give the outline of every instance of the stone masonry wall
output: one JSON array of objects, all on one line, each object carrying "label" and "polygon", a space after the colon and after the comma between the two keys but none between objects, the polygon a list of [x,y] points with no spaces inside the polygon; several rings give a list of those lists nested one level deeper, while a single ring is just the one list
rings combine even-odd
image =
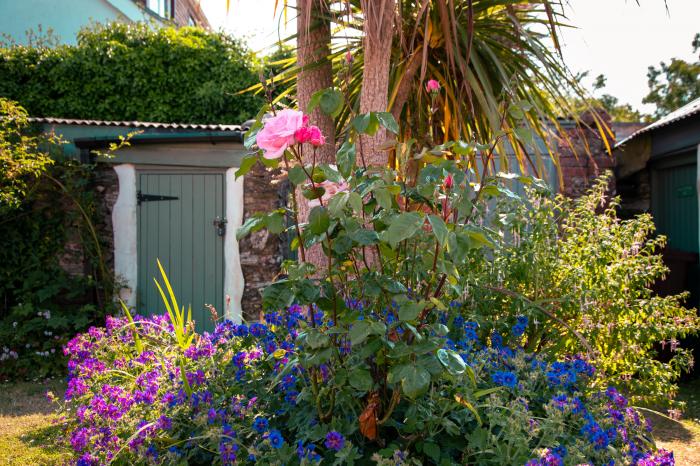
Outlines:
[{"label": "stone masonry wall", "polygon": [[[263,288],[274,280],[280,271],[280,266],[283,259],[284,242],[277,236],[269,234],[267,230],[263,229],[248,236],[240,241],[239,246],[241,264],[245,281],[245,288],[242,301],[244,319],[249,321],[260,320],[262,311],[262,300],[261,293]],[[286,183],[276,180],[280,173],[267,171],[259,162],[244,178],[244,221],[252,215],[259,212],[267,212],[286,204]]]}]

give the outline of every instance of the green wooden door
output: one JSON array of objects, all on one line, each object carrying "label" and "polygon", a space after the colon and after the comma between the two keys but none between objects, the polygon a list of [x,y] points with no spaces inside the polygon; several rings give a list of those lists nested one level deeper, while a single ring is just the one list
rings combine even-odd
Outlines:
[{"label": "green wooden door", "polygon": [[694,162],[681,165],[673,166],[654,170],[652,190],[652,211],[658,233],[668,237],[668,248],[691,252],[698,252],[699,248],[698,227],[698,199],[696,186],[697,167]]},{"label": "green wooden door", "polygon": [[211,330],[214,326],[205,304],[214,305],[219,312],[223,313],[223,240],[213,223],[216,218],[224,216],[224,177],[222,173],[193,173],[139,172],[137,186],[139,194],[138,211],[138,274],[137,309],[139,313],[147,315],[166,312],[153,279],[160,276],[157,266],[157,258],[163,264],[180,304],[185,306],[192,305],[192,316],[196,321],[198,331]]}]

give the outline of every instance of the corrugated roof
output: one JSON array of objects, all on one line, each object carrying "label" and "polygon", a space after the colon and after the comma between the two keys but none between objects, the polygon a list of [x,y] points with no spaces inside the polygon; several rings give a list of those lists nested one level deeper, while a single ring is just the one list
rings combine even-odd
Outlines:
[{"label": "corrugated roof", "polygon": [[131,121],[114,121],[92,120],[75,119],[44,117],[31,117],[28,121],[39,123],[68,125],[91,126],[112,126],[138,128],[185,130],[229,131],[241,131],[241,125],[202,124],[182,123],[167,123],[153,122]]},{"label": "corrugated roof", "polygon": [[635,132],[615,145],[616,147],[620,146],[640,135],[668,125],[675,122],[700,113],[700,98],[698,98],[649,125]]}]

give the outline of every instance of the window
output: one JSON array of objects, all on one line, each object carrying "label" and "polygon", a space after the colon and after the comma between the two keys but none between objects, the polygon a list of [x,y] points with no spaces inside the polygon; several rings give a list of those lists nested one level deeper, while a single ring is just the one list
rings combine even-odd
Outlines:
[{"label": "window", "polygon": [[160,16],[164,18],[171,18],[172,16],[171,0],[147,0],[146,6],[150,10]]}]

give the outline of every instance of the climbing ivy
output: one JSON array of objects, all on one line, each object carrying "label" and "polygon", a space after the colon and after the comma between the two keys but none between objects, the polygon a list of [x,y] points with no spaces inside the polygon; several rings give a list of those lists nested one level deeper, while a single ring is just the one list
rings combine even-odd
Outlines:
[{"label": "climbing ivy", "polygon": [[[93,168],[62,156],[53,138],[33,133],[23,109],[12,102],[0,98],[0,208],[0,380],[58,375],[64,371],[62,347],[74,333],[85,329],[99,317],[110,311],[113,281],[104,263],[103,246],[95,232],[96,220],[104,216],[92,190]],[[79,264],[80,268],[69,273],[63,265],[68,262]]]},{"label": "climbing ivy", "polygon": [[260,96],[238,93],[257,82],[257,59],[241,42],[226,35],[191,27],[177,29],[172,27],[157,28],[143,23],[131,24],[111,23],[106,25],[92,25],[78,33],[77,45],[45,46],[8,46],[0,49],[0,96],[19,101],[32,116],[45,116],[86,119],[238,124],[254,116],[261,104]]}]

